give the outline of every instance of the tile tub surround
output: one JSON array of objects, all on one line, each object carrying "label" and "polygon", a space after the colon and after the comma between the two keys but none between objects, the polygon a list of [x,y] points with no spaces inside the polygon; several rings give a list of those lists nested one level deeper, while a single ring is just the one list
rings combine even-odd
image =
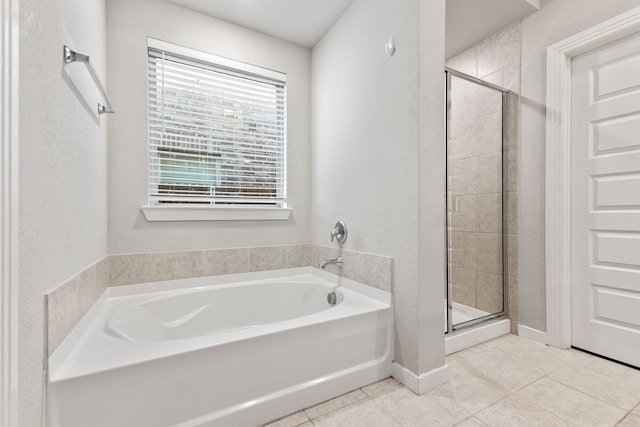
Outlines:
[{"label": "tile tub surround", "polygon": [[[115,286],[166,280],[282,269],[310,266],[316,267],[322,259],[336,258],[338,252],[338,248],[304,244],[302,245],[290,245],[223,249],[194,251],[146,253],[135,254],[113,255],[109,256],[109,286]],[[343,249],[344,267],[340,270],[335,266],[327,266],[326,271],[387,291],[392,291],[392,258]]]},{"label": "tile tub surround", "polygon": [[273,422],[264,427],[286,427],[309,426],[323,427],[386,426],[575,426],[640,426],[640,371],[576,350],[562,350],[546,346],[512,335],[507,335],[447,356],[446,362],[450,369],[450,381],[419,397],[391,378],[365,387]]},{"label": "tile tub surround", "polygon": [[[341,269],[334,265],[326,265],[326,271],[333,273],[358,282],[367,284],[376,288],[393,293],[393,259],[389,257],[343,249],[342,254],[344,261],[343,267]],[[311,266],[317,267],[320,261],[328,259],[335,259],[338,255],[338,250],[336,246],[328,246],[312,245],[310,263]]]},{"label": "tile tub surround", "polygon": [[[463,83],[452,87],[452,102],[458,101],[458,107],[452,104],[453,113],[462,117],[464,123],[454,123],[452,127],[452,150],[450,154],[450,179],[453,195],[457,197],[457,206],[459,210],[452,219],[452,242],[450,250],[454,301],[487,311],[494,311],[501,307],[501,264],[495,255],[500,251],[495,242],[501,227],[493,218],[500,214],[502,207],[497,193],[491,193],[489,188],[477,188],[476,179],[470,178],[470,173],[480,174],[478,159],[489,159],[500,147],[493,144],[489,134],[500,131],[496,113],[476,117],[481,106],[486,107],[487,101],[478,88]],[[506,256],[507,284],[507,310],[512,324],[512,333],[517,333],[518,313],[518,177],[521,25],[516,22],[447,61],[446,66],[505,88],[511,91],[507,98],[505,129],[506,137],[506,149],[503,153],[506,163],[504,174],[506,244],[503,249]],[[493,247],[498,250],[486,250]]]},{"label": "tile tub surround", "polygon": [[66,336],[88,310],[98,299],[108,287],[109,262],[107,256],[83,271],[73,278],[47,293],[45,297],[45,301],[48,319],[47,332],[47,351],[50,356]]},{"label": "tile tub surround", "polygon": [[310,257],[310,245],[285,245],[281,246],[253,247],[172,252],[162,252],[110,255],[109,285],[114,286],[177,279],[230,274],[308,266]]}]

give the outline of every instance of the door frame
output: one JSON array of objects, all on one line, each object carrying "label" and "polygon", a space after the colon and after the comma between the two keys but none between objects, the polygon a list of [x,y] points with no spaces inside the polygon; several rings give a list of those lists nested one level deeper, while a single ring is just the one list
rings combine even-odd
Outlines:
[{"label": "door frame", "polygon": [[546,127],[545,192],[545,247],[547,344],[561,348],[570,348],[571,342],[571,218],[570,212],[571,190],[571,86],[572,82],[571,71],[572,58],[600,47],[606,44],[640,31],[640,6],[550,46],[547,49]]},{"label": "door frame", "polygon": [[5,426],[17,425],[18,349],[18,132],[18,75],[19,71],[18,54],[18,0],[2,0],[0,8],[0,105],[0,161],[2,165],[0,176],[0,265],[1,269],[0,280],[0,425]]}]

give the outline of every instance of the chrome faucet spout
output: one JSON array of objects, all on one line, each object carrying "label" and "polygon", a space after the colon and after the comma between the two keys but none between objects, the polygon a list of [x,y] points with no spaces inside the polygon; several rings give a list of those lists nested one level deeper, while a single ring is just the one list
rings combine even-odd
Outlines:
[{"label": "chrome faucet spout", "polygon": [[319,263],[319,268],[324,269],[327,267],[325,266],[332,264],[338,266],[340,269],[343,265],[343,258],[342,256],[338,256],[338,257],[334,259],[324,260]]}]

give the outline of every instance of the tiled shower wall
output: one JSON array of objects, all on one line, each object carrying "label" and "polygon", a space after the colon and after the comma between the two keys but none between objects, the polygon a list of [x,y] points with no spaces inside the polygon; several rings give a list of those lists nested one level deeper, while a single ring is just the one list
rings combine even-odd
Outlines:
[{"label": "tiled shower wall", "polygon": [[[108,287],[138,283],[198,277],[312,266],[317,266],[321,260],[335,258],[338,254],[338,248],[313,245],[284,245],[280,246],[254,247],[174,252],[161,252],[113,255],[107,257],[47,294],[46,299],[48,315],[48,355],[53,352],[91,306]],[[393,267],[392,258],[348,250],[343,250],[344,267],[340,269],[332,265],[327,266],[326,271],[387,291],[392,291],[393,275]]]},{"label": "tiled shower wall", "polygon": [[[491,136],[497,130],[499,115],[497,111],[479,118],[481,109],[491,108],[491,102],[477,85],[452,86],[452,108],[465,108],[456,112],[468,124],[452,130],[453,148],[450,159],[449,179],[460,196],[455,214],[452,218],[452,238],[450,244],[452,275],[452,294],[455,301],[487,311],[494,311],[500,304],[499,280],[501,280],[502,264],[497,256],[499,221],[501,206],[494,189],[498,177],[494,176],[495,167],[489,167],[498,161],[498,155],[492,148],[493,140]],[[512,324],[512,332],[517,334],[518,306],[518,252],[518,170],[521,27],[519,22],[507,27],[447,61],[446,65],[450,68],[510,90],[507,100],[505,128],[506,136],[506,149],[503,153],[506,165],[506,177],[505,186],[506,244],[504,248],[507,276],[507,308]],[[465,139],[475,144],[466,146],[460,143]],[[484,182],[487,188],[477,188],[479,182]],[[472,190],[460,190],[467,185]],[[472,134],[474,138],[463,138],[468,135]]]}]

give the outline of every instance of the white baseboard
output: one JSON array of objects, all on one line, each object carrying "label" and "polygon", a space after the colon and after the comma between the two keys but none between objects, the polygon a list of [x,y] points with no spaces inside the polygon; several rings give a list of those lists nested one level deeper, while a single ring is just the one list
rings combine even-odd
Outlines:
[{"label": "white baseboard", "polygon": [[472,327],[455,332],[446,336],[445,341],[445,354],[448,355],[498,337],[510,333],[510,319],[504,319],[498,321]]},{"label": "white baseboard", "polygon": [[542,331],[537,330],[523,325],[518,323],[518,335],[523,338],[527,339],[546,345],[547,343],[547,333]]},{"label": "white baseboard", "polygon": [[440,367],[419,376],[408,370],[402,366],[394,362],[392,365],[392,376],[416,394],[421,395],[442,384],[446,383],[449,379],[448,366],[446,364]]}]

